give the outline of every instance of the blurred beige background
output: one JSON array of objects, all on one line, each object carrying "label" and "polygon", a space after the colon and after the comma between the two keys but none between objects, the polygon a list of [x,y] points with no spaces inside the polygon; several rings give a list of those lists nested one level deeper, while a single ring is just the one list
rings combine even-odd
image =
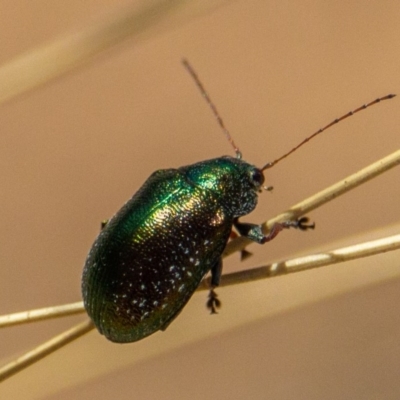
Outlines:
[{"label": "blurred beige background", "polygon": [[[188,2],[179,19],[167,15],[160,28],[136,38],[128,39],[75,71],[0,106],[0,214],[0,294],[1,314],[80,300],[80,276],[86,254],[98,232],[100,220],[110,217],[157,168],[176,167],[233,152],[180,61],[184,55],[194,65],[246,159],[259,166],[277,157],[323,125],[366,102],[392,92],[400,94],[400,5],[392,0],[363,2],[238,0],[216,3],[220,6],[200,14],[202,2]],[[400,267],[398,251],[374,257],[284,277],[218,290],[224,306],[219,315],[210,317],[205,310],[206,293],[198,293],[167,331],[130,345],[113,345],[94,331],[0,385],[0,398],[11,399],[253,399],[400,399]],[[260,196],[259,206],[247,221],[260,222],[399,148],[400,98],[367,109],[333,128],[267,173],[267,184],[275,187],[274,193]],[[318,224],[315,233],[285,232],[266,246],[251,246],[255,256],[241,264],[235,255],[225,260],[224,272],[248,268],[269,262],[399,232],[399,170],[393,170],[309,215]],[[133,2],[100,0],[38,1],[0,2],[0,60],[1,64],[48,41],[108,19]],[[0,357],[3,364],[85,318],[78,316],[1,330]]]}]

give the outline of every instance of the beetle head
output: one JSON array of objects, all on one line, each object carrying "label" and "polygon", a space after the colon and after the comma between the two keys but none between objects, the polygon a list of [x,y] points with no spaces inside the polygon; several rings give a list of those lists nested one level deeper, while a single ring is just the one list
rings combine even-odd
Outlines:
[{"label": "beetle head", "polygon": [[180,171],[184,173],[188,179],[196,185],[208,191],[216,201],[220,202],[229,215],[235,218],[249,213],[256,207],[258,195],[264,182],[264,176],[262,171],[258,168],[240,159],[228,156],[203,161],[195,164],[180,168]]}]

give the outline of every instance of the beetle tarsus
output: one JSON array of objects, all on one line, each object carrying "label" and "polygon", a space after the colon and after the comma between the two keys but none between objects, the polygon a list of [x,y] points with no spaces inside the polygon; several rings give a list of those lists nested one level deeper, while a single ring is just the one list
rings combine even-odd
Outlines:
[{"label": "beetle tarsus", "polygon": [[207,307],[210,311],[210,314],[218,314],[217,309],[221,307],[221,302],[218,298],[218,296],[214,290],[215,289],[211,289],[209,293],[209,299],[207,302]]},{"label": "beetle tarsus", "polygon": [[288,221],[284,223],[282,223],[286,225],[285,228],[288,228],[292,227],[305,231],[311,229],[315,229],[315,224],[314,222],[309,224],[308,225],[309,219],[308,217],[302,217],[294,221]]},{"label": "beetle tarsus", "polygon": [[303,217],[298,220],[299,224],[299,229],[303,230],[314,229],[315,229],[315,222],[313,222],[309,224],[306,224],[309,222],[309,218],[307,217]]}]

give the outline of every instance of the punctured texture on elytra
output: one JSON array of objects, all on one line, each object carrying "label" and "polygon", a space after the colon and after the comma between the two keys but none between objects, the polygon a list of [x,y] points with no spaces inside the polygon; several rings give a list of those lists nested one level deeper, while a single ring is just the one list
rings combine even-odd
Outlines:
[{"label": "punctured texture on elytra", "polygon": [[82,290],[86,310],[100,332],[113,342],[131,342],[139,340],[159,330],[164,330],[179,313],[193,294],[205,274],[220,263],[221,255],[226,245],[235,219],[252,211],[257,203],[257,196],[264,179],[259,169],[239,159],[226,156],[175,169],[160,170],[153,173],[139,190],[104,227],[97,238],[87,258],[83,273]]}]

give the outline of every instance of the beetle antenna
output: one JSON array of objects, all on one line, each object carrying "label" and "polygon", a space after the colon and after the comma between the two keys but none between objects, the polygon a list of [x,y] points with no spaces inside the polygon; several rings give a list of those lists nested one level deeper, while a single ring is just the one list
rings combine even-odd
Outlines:
[{"label": "beetle antenna", "polygon": [[190,64],[187,59],[183,59],[182,62],[184,66],[194,80],[200,91],[202,95],[211,109],[217,121],[235,152],[238,159],[242,159],[242,155],[239,149],[235,144],[221,117],[218,112],[216,107],[209,96],[203,85],[198,77],[197,73],[194,70]]},{"label": "beetle antenna", "polygon": [[356,113],[376,104],[384,100],[391,99],[397,95],[394,94],[390,94],[383,97],[375,99],[375,100],[363,105],[360,107],[334,120],[330,123],[324,127],[320,129],[305,139],[295,147],[291,150],[279,158],[272,162],[268,163],[261,168],[261,171],[263,171],[274,166],[283,159],[287,157],[294,152],[299,148],[312,139],[318,135],[332,126],[345,119],[355,114]]}]

